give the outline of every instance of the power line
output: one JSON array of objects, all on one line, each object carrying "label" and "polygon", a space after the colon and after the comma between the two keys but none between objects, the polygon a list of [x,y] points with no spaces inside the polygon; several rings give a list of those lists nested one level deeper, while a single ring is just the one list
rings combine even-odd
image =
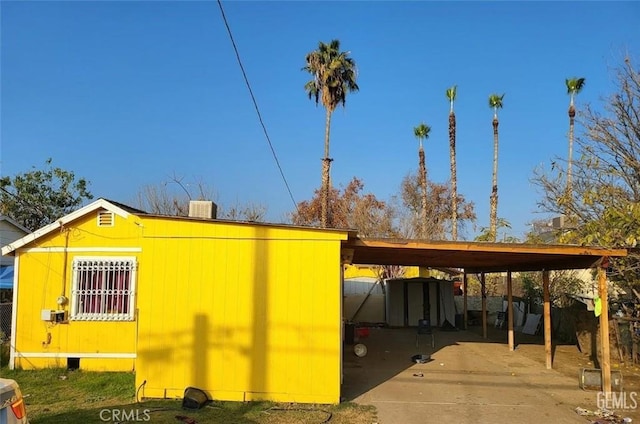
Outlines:
[{"label": "power line", "polygon": [[272,153],[273,156],[287,190],[297,212],[299,210],[283,171],[269,136],[257,103],[243,65],[235,42],[220,0],[217,0],[221,13],[222,17],[228,33],[240,68],[254,106],[261,126]]}]

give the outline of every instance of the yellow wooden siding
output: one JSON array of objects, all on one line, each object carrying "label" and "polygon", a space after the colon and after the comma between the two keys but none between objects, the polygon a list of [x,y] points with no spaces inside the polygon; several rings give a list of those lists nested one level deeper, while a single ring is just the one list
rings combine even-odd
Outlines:
[{"label": "yellow wooden siding", "polygon": [[[67,356],[80,356],[80,368],[96,370],[130,370],[135,367],[137,387],[145,383],[141,395],[147,397],[181,397],[187,385],[201,387],[217,399],[234,400],[267,399],[277,401],[337,403],[340,395],[341,331],[340,306],[340,245],[347,235],[341,232],[166,218],[154,216],[131,216],[127,220],[117,215],[113,226],[98,227],[96,211],[19,249],[19,290],[17,310],[16,366],[24,368],[67,366]],[[63,293],[71,298],[73,259],[79,256],[135,256],[137,260],[136,299],[136,322],[74,321],[57,324],[42,322],[41,309],[57,309],[56,299]]]},{"label": "yellow wooden siding", "polygon": [[[16,328],[16,367],[33,368],[67,366],[66,356],[80,357],[80,369],[101,370],[133,370],[135,361],[131,358],[117,358],[118,354],[130,355],[135,353],[136,322],[97,322],[70,321],[66,323],[54,323],[41,321],[41,309],[59,310],[56,300],[61,294],[71,299],[72,269],[73,258],[77,256],[134,256],[140,254],[111,252],[97,252],[96,250],[139,246],[139,230],[133,223],[117,216],[115,227],[97,227],[97,212],[69,224],[65,228],[47,235],[18,252],[18,294]],[[99,356],[93,358],[82,358],[84,354]],[[65,247],[72,248],[72,252],[65,252]],[[63,308],[69,312],[69,304]],[[112,358],[100,356],[116,356]]]},{"label": "yellow wooden siding", "polygon": [[[378,266],[366,265],[344,265],[344,278],[347,279],[362,277],[378,278]],[[409,278],[421,276],[430,276],[430,270],[426,268],[422,268],[415,266],[404,267],[404,278]]]},{"label": "yellow wooden siding", "polygon": [[139,297],[139,329],[136,370],[136,386],[143,386],[141,395],[147,397],[181,397],[189,385],[207,390],[215,399],[230,400],[267,399],[277,401],[339,403],[340,386],[340,240],[347,236],[340,233],[229,224],[209,225],[185,221],[154,219],[144,219],[143,260],[139,269],[139,291],[145,295]]}]

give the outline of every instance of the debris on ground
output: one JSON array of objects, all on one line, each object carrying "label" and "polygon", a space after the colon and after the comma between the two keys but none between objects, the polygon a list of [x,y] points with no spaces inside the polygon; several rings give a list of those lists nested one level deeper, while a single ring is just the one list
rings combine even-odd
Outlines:
[{"label": "debris on ground", "polygon": [[612,411],[604,408],[601,408],[597,410],[590,410],[579,407],[575,407],[575,412],[579,415],[587,417],[591,417],[598,418],[594,421],[591,421],[592,424],[623,424],[628,422],[622,417],[616,414]]}]

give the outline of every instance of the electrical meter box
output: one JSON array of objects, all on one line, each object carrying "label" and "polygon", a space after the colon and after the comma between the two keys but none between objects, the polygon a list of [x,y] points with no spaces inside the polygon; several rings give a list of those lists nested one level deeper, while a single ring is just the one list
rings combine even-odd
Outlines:
[{"label": "electrical meter box", "polygon": [[41,309],[41,320],[51,322],[58,322],[58,323],[67,321],[67,312],[63,310],[57,310]]},{"label": "electrical meter box", "polygon": [[41,320],[46,321],[54,321],[55,319],[55,310],[43,309],[41,311]]},{"label": "electrical meter box", "polygon": [[63,310],[58,310],[54,312],[53,322],[54,321],[58,323],[63,323],[67,321],[67,312]]}]

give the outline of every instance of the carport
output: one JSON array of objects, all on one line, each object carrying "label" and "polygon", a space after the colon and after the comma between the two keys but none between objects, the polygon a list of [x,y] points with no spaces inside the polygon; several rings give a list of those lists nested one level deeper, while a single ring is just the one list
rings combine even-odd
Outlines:
[{"label": "carport", "polygon": [[[546,369],[552,369],[551,323],[550,319],[551,309],[549,289],[549,271],[593,268],[597,268],[598,273],[599,293],[602,300],[602,312],[599,318],[599,328],[602,352],[602,380],[604,392],[611,392],[611,371],[609,341],[607,289],[606,269],[610,257],[623,257],[627,255],[627,249],[609,249],[597,247],[566,245],[537,245],[531,244],[406,240],[363,238],[351,235],[349,239],[343,242],[342,249],[343,262],[364,265],[389,265],[462,268],[464,272],[464,316],[466,329],[467,305],[467,275],[472,273],[481,275],[483,330],[483,336],[487,337],[485,273],[507,272],[508,305],[512,305],[512,272],[542,271],[544,300],[544,332],[546,363]],[[508,336],[509,350],[514,351],[514,326],[513,307],[508,309]]]}]

